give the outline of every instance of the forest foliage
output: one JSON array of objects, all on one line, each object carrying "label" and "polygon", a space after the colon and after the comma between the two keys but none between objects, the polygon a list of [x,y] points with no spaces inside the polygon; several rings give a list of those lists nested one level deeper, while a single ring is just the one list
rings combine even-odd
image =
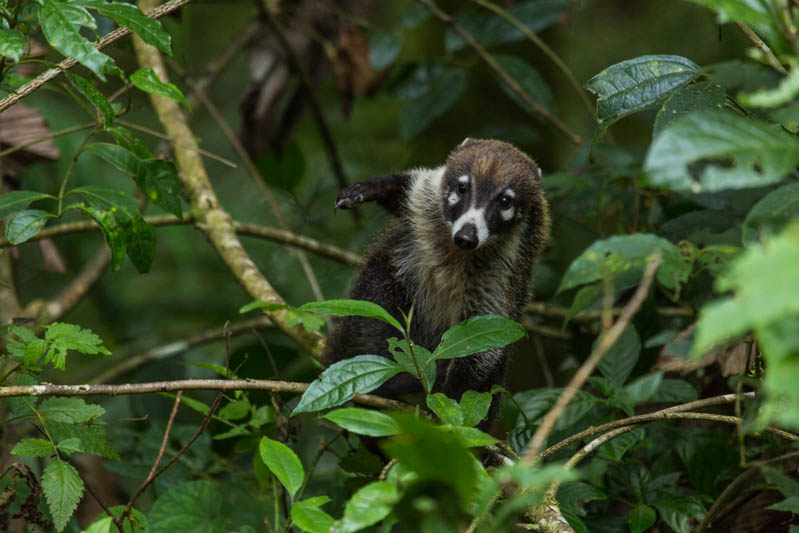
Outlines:
[{"label": "forest foliage", "polygon": [[[0,411],[3,415],[0,529],[104,532],[119,531],[558,531],[798,531],[799,345],[799,4],[790,0],[706,0],[642,2],[627,14],[624,2],[549,0],[446,2],[273,2],[130,4],[116,0],[0,0],[0,219],[5,237],[0,244]],[[450,328],[433,351],[412,342],[411,319],[367,302],[342,299],[363,251],[385,220],[370,206],[335,215],[330,209],[341,185],[408,167],[437,164],[466,136],[510,140],[539,161],[553,222],[552,239],[531,281],[535,295],[521,324],[493,314],[473,317]],[[516,343],[506,385],[450,399],[434,389],[437,362]],[[319,347],[336,316],[361,315],[386,322],[397,331],[388,342],[394,360],[366,353],[321,369]],[[401,372],[417,378],[425,392],[402,403],[369,394]],[[494,396],[503,398],[499,422],[490,434],[481,426]],[[271,66],[254,77],[257,54],[270,56]],[[255,102],[270,101],[267,114],[253,112]],[[282,90],[270,100],[263,91],[280,82]]]}]

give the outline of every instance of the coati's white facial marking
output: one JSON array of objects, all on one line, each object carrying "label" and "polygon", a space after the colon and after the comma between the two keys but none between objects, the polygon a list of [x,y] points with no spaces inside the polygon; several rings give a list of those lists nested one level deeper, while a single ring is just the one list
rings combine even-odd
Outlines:
[{"label": "coati's white facial marking", "polygon": [[457,192],[452,191],[449,195],[447,199],[449,206],[453,206],[458,203],[458,202],[460,198]]},{"label": "coati's white facial marking", "polygon": [[455,191],[450,192],[447,198],[447,201],[450,206],[454,206],[460,201],[461,197],[468,189],[469,179],[469,175],[463,175],[458,178],[458,185]]},{"label": "coati's white facial marking", "polygon": [[458,182],[460,183],[467,184],[469,181],[469,176],[467,175],[463,175],[458,178]]},{"label": "coati's white facial marking", "polygon": [[484,208],[476,208],[472,206],[453,223],[452,228],[452,234],[453,238],[465,225],[470,223],[474,225],[476,229],[478,242],[476,247],[480,247],[489,238],[489,230],[486,221]]},{"label": "coati's white facial marking", "polygon": [[[514,218],[515,212],[515,208],[512,201],[516,196],[515,192],[511,188],[504,191],[503,195],[500,199],[500,215],[504,221],[509,221]],[[503,203],[507,202],[504,197],[510,198],[510,203],[508,207],[502,208]]]}]

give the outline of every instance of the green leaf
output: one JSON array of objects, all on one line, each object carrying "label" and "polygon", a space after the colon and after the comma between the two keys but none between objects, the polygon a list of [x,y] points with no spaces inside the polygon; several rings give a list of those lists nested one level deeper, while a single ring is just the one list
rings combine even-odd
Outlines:
[{"label": "green leaf", "polygon": [[394,505],[399,499],[399,493],[394,485],[386,481],[375,481],[358,490],[346,504],[343,518],[340,526],[336,528],[337,532],[345,533],[358,531],[364,528],[377,523],[384,519],[391,511]]},{"label": "green leaf", "polygon": [[769,108],[778,107],[792,101],[799,92],[799,68],[793,67],[777,87],[770,89],[760,89],[754,92],[745,94],[738,94],[738,101],[745,106],[749,107],[764,108]]},{"label": "green leaf", "polygon": [[247,416],[250,411],[250,403],[246,400],[240,400],[229,403],[218,412],[218,416],[227,420],[239,420]]},{"label": "green leaf", "polygon": [[651,507],[644,504],[638,504],[630,510],[627,516],[627,522],[630,528],[630,533],[642,533],[648,530],[656,521],[656,511]]},{"label": "green leaf", "polygon": [[520,339],[526,335],[526,330],[518,323],[499,315],[480,315],[469,318],[452,327],[443,334],[441,342],[434,352],[434,359],[446,359],[459,358],[490,349],[503,347]]},{"label": "green leaf", "polygon": [[391,65],[399,54],[402,47],[402,42],[395,32],[389,31],[381,30],[377,30],[370,33],[369,44],[369,57],[372,67],[377,70],[381,70],[385,69]]},{"label": "green leaf", "polygon": [[468,390],[461,396],[460,405],[463,416],[463,420],[462,425],[471,427],[475,426],[481,422],[486,416],[490,407],[492,399],[492,395],[488,392],[479,392],[472,390]]},{"label": "green leaf", "polygon": [[113,270],[118,270],[121,266],[125,254],[126,240],[126,236],[120,227],[112,211],[99,209],[91,206],[81,206],[79,209],[96,221],[102,230],[107,245],[111,251],[111,265]]},{"label": "green leaf", "polygon": [[[518,28],[503,17],[483,9],[473,9],[455,19],[456,23],[479,43],[488,48],[500,44],[517,41],[527,38]],[[535,0],[515,3],[506,12],[518,20],[532,32],[537,33],[560,20],[570,6],[569,0]],[[466,44],[458,34],[448,28],[445,37],[445,47],[448,52],[461,50]]]},{"label": "green leaf", "polygon": [[83,533],[111,533],[113,524],[113,519],[108,516],[96,518],[90,525]]},{"label": "green leaf", "polygon": [[311,383],[292,412],[292,416],[305,412],[312,412],[340,405],[352,399],[355,393],[367,393],[377,388],[402,370],[400,366],[387,358],[376,355],[361,355],[334,363],[324,370],[318,379]]},{"label": "green leaf", "polygon": [[[544,389],[535,389],[518,393],[513,396],[516,402],[525,413],[528,419],[534,424],[538,423],[554,404],[562,392],[562,388],[548,388]],[[558,419],[555,430],[564,430],[581,419],[584,415],[601,401],[591,394],[581,390],[577,393]],[[519,423],[523,422],[520,417]]]},{"label": "green leaf", "polygon": [[155,230],[140,216],[133,216],[123,220],[122,226],[126,236],[126,251],[133,264],[140,273],[145,273],[149,271],[155,256]]},{"label": "green leaf", "polygon": [[645,402],[649,400],[658,390],[661,386],[663,382],[663,376],[662,372],[654,372],[640,377],[634,380],[624,387],[623,392],[634,404]]},{"label": "green leaf", "polygon": [[779,181],[799,164],[799,140],[776,125],[771,125],[726,111],[704,111],[690,114],[671,123],[654,140],[648,151],[644,165],[647,174],[645,180],[648,185],[683,192],[714,192],[722,190],[764,186]]},{"label": "green leaf", "polygon": [[[624,330],[618,339],[599,362],[598,367],[599,371],[607,378],[614,382],[617,387],[621,387],[626,381],[638,361],[641,349],[641,341],[636,329],[631,323]],[[592,350],[596,349],[599,339],[597,339],[592,347]]]},{"label": "green leaf", "polygon": [[690,533],[698,520],[700,520],[704,517],[705,511],[701,504],[688,497],[673,496],[669,496],[651,503],[657,508],[660,513],[661,517],[666,524],[678,533]]},{"label": "green leaf", "polygon": [[770,6],[761,0],[690,0],[696,3],[705,6],[717,12],[720,23],[739,22],[750,25],[761,35],[765,37],[767,43],[776,48],[778,56],[784,46],[782,38],[770,13]]},{"label": "green leaf", "polygon": [[114,66],[113,60],[108,56],[97,50],[94,45],[80,34],[81,27],[87,27],[96,31],[96,25],[93,17],[86,9],[72,2],[56,0],[42,0],[42,4],[38,10],[38,21],[47,40],[54,48],[64,55],[73,58],[93,72],[99,79],[106,81],[103,72],[107,67]]},{"label": "green leaf", "polygon": [[225,529],[225,521],[222,512],[222,507],[224,496],[215,483],[206,480],[183,482],[173,487],[159,497],[148,515],[151,529],[156,532],[190,531],[194,533],[218,533]]},{"label": "green leaf", "polygon": [[33,457],[46,457],[55,454],[55,449],[52,443],[47,440],[39,438],[29,438],[19,441],[10,452],[15,455]]},{"label": "green leaf", "polygon": [[74,350],[87,355],[94,355],[98,354],[107,355],[111,353],[102,343],[100,338],[90,330],[81,328],[77,325],[57,322],[48,326],[45,335],[45,339],[51,342],[51,350],[44,362],[46,363],[52,360],[57,368],[64,370],[65,360],[68,350]]},{"label": "green leaf", "polygon": [[131,175],[137,175],[141,171],[139,170],[141,160],[133,153],[127,149],[119,145],[108,143],[92,143],[85,146],[83,151],[97,156],[109,163],[118,169]]},{"label": "green leaf", "polygon": [[87,80],[69,71],[65,71],[66,76],[71,85],[77,89],[82,95],[86,97],[89,101],[97,110],[104,119],[104,125],[107,129],[111,125],[115,117],[115,113],[111,105],[102,93],[92,84]]},{"label": "green leaf", "polygon": [[709,82],[697,82],[674,91],[665,101],[657,114],[653,129],[653,138],[660,134],[666,125],[683,116],[701,110],[716,110],[721,109],[726,99],[726,92],[721,85]]},{"label": "green leaf", "polygon": [[106,129],[113,137],[116,143],[120,146],[135,154],[140,160],[153,159],[154,157],[150,149],[135,136],[132,131],[120,126],[112,126]]},{"label": "green leaf", "polygon": [[612,237],[595,242],[576,259],[571,263],[558,288],[559,293],[577,286],[601,280],[604,272],[609,273],[615,290],[621,290],[637,284],[643,274],[643,270],[653,252],[657,249],[662,251],[661,261],[657,274],[657,280],[667,288],[678,291],[681,285],[688,280],[691,270],[691,266],[676,247],[667,240],[652,234],[635,234]]},{"label": "green leaf", "polygon": [[11,58],[16,64],[22,56],[25,48],[25,37],[18,29],[14,28],[9,29],[5,28],[0,28],[0,56]]},{"label": "green leaf", "polygon": [[58,531],[62,531],[75,510],[83,492],[84,485],[79,475],[73,466],[63,461],[56,459],[47,465],[42,472],[42,488],[53,518],[54,527]]},{"label": "green leaf", "polygon": [[435,120],[441,116],[455,104],[466,86],[467,80],[466,70],[456,67],[438,67],[432,70],[429,78],[425,80],[425,84],[417,89],[421,94],[415,98],[406,102],[403,107],[400,119],[400,137],[406,141],[411,139],[424,130]]},{"label": "green leaf", "polygon": [[84,451],[80,439],[76,437],[71,437],[62,440],[58,442],[57,446],[60,452],[70,455],[75,453],[79,453]]},{"label": "green leaf", "polygon": [[695,387],[686,381],[679,379],[663,379],[661,385],[657,390],[648,400],[652,402],[675,403],[685,403],[697,400],[698,396]]},{"label": "green leaf", "polygon": [[246,313],[255,309],[262,309],[266,311],[274,311],[280,309],[286,309],[288,306],[284,303],[272,302],[268,302],[260,300],[257,300],[243,306],[239,309],[239,313],[242,314]]},{"label": "green leaf", "polygon": [[50,195],[34,191],[22,190],[16,190],[6,193],[0,194],[0,219],[26,208],[31,202],[42,199],[48,198],[55,199]]},{"label": "green leaf", "polygon": [[605,458],[615,462],[620,462],[626,453],[638,443],[644,439],[646,434],[644,428],[638,428],[615,437],[601,446],[600,454]]},{"label": "green leaf", "polygon": [[749,247],[760,241],[764,237],[779,231],[791,220],[799,218],[799,183],[788,183],[769,193],[754,205],[744,221],[742,229],[742,241],[745,246]]},{"label": "green leaf", "polygon": [[166,97],[176,101],[184,105],[187,109],[192,110],[183,93],[174,84],[161,81],[153,69],[148,67],[139,69],[130,75],[130,81],[141,90],[150,93]]},{"label": "green leaf", "polygon": [[376,411],[352,407],[354,408],[344,408],[329,412],[323,417],[326,419],[353,433],[376,437],[380,437],[394,435],[399,432],[399,428],[394,420],[389,416],[380,412]]},{"label": "green leaf", "polygon": [[36,235],[46,223],[48,218],[55,218],[55,216],[45,211],[34,209],[27,209],[14,213],[6,225],[6,236],[9,242],[16,245],[24,242]]},{"label": "green leaf", "polygon": [[72,424],[79,424],[88,422],[98,418],[105,413],[105,409],[99,405],[93,404],[87,404],[82,398],[66,397],[53,397],[43,400],[39,408],[40,415],[48,422],[60,422]]},{"label": "green leaf", "polygon": [[799,514],[799,496],[792,496],[765,508],[772,510],[788,512],[792,513],[795,515]]},{"label": "green leaf", "polygon": [[492,436],[474,427],[458,426],[445,426],[444,430],[454,435],[468,448],[475,447],[480,447],[495,444],[499,441]]},{"label": "green leaf", "polygon": [[699,74],[699,68],[695,63],[684,57],[673,55],[645,55],[612,65],[589,80],[585,87],[597,96],[597,118],[600,124],[609,125],[627,115],[656,105],[673,91],[695,79]]},{"label": "green leaf", "polygon": [[302,484],[305,474],[302,464],[294,452],[284,444],[266,437],[262,437],[259,447],[260,457],[268,468],[277,478],[285,488],[292,499]]},{"label": "green leaf", "polygon": [[171,37],[163,28],[159,20],[148,17],[133,5],[115,2],[106,2],[102,0],[79,0],[79,4],[96,10],[101,14],[114,20],[118,25],[127,27],[148,44],[152,45],[165,54],[171,55]]},{"label": "green leaf", "polygon": [[454,426],[459,426],[463,424],[463,414],[460,406],[458,402],[448,397],[442,393],[427,394],[426,404],[434,412],[443,423]]},{"label": "green leaf", "polygon": [[398,329],[402,333],[404,330],[398,321],[384,309],[373,302],[361,300],[338,299],[315,302],[309,302],[297,308],[299,311],[309,312],[321,315],[338,316],[349,316],[353,315],[377,319],[382,321]]},{"label": "green leaf", "polygon": [[[493,56],[495,60],[508,75],[517,82],[532,99],[552,114],[557,114],[556,103],[550,87],[538,71],[523,59],[511,55],[497,54]],[[497,77],[497,80],[505,94],[518,105],[532,115],[536,115],[532,108],[508,85]]]},{"label": "green leaf", "polygon": [[[146,516],[141,512],[135,508],[131,508],[130,512],[123,523],[124,533],[148,533],[149,529],[149,523]],[[103,512],[98,517],[84,533],[118,533],[118,530],[112,521],[112,517]],[[125,505],[117,505],[109,509],[113,517],[119,518],[125,510]]]},{"label": "green leaf", "polygon": [[303,531],[311,533],[330,533],[333,527],[335,522],[334,518],[319,508],[319,504],[314,503],[315,498],[311,498],[293,504],[291,510],[291,518],[295,526]]}]

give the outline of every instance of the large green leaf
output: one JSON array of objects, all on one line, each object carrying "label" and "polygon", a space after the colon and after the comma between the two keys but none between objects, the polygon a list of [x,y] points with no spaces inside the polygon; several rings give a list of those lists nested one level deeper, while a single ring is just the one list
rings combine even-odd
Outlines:
[{"label": "large green leaf", "polygon": [[16,190],[0,194],[0,219],[1,219],[15,212],[25,209],[31,202],[42,199],[55,197],[47,194],[34,191],[22,190]]},{"label": "large green leaf", "polygon": [[381,521],[390,513],[394,505],[399,499],[399,493],[394,485],[386,481],[375,481],[359,489],[346,504],[343,518],[339,526],[334,529],[338,533],[346,533],[358,531]]},{"label": "large green leaf", "polygon": [[[509,76],[517,82],[531,98],[552,114],[557,114],[556,103],[550,87],[538,71],[524,60],[515,56],[502,54],[497,54],[493,56],[495,60]],[[531,114],[535,114],[532,108],[514,91],[503,81],[497,77],[498,82],[505,93],[517,104]]]},{"label": "large green leaf", "polygon": [[[618,339],[599,362],[598,368],[601,373],[615,384],[619,388],[624,384],[638,361],[641,349],[641,341],[636,329],[631,323],[624,330]],[[595,349],[599,339],[594,344],[593,348]]]},{"label": "large green leaf", "polygon": [[581,285],[601,280],[605,272],[610,276],[615,289],[620,290],[636,284],[640,279],[650,256],[658,248],[662,252],[661,261],[657,274],[657,280],[664,286],[677,292],[691,273],[691,266],[673,244],[663,238],[650,234],[633,234],[616,236],[595,242],[571,263],[558,288],[558,293]]},{"label": "large green leaf", "polygon": [[0,56],[10,57],[14,62],[18,62],[24,53],[25,45],[25,37],[18,29],[14,28],[9,29],[5,28],[0,28]]},{"label": "large green leaf", "polygon": [[262,437],[259,447],[260,456],[264,463],[285,488],[289,495],[292,499],[302,485],[305,474],[302,464],[296,454],[286,445],[278,441],[270,439],[267,437]]},{"label": "large green leaf", "polygon": [[402,371],[401,367],[389,359],[378,355],[360,355],[355,357],[336,362],[323,371],[319,378],[311,383],[292,412],[292,416],[304,412],[312,412],[340,405],[352,399],[355,393],[367,393],[377,388],[398,373]]},{"label": "large green leaf", "polygon": [[526,336],[526,330],[519,324],[507,318],[497,315],[479,315],[465,320],[446,331],[442,337],[441,343],[434,352],[434,359],[446,359],[459,358],[490,349],[499,348],[512,343]]},{"label": "large green leaf", "polygon": [[79,398],[65,397],[53,397],[47,399],[42,402],[39,408],[39,413],[43,419],[49,422],[62,422],[72,424],[79,424],[94,421],[99,422],[99,418],[105,413],[105,409],[99,405],[86,403],[83,399]]},{"label": "large green leaf", "polygon": [[107,2],[103,0],[78,0],[78,4],[97,10],[101,14],[114,20],[118,25],[127,27],[147,43],[154,46],[167,55],[171,55],[171,37],[163,28],[159,20],[147,17],[134,5],[118,2]]},{"label": "large green leaf", "polygon": [[8,240],[13,244],[19,244],[35,236],[46,223],[48,218],[55,218],[55,215],[42,210],[32,209],[26,209],[15,213],[10,219],[7,224],[5,233]]},{"label": "large green leaf", "polygon": [[323,417],[353,433],[358,434],[379,437],[394,435],[398,433],[399,429],[396,423],[391,417],[378,411],[364,409],[351,407],[352,408],[344,408],[329,412]]},{"label": "large green leaf", "polygon": [[438,67],[432,70],[432,75],[425,80],[425,84],[415,89],[421,94],[415,98],[406,102],[402,110],[400,121],[400,135],[403,140],[408,140],[414,137],[453,106],[467,85],[467,76],[465,70],[457,67]]},{"label": "large green leaf", "polygon": [[57,0],[43,0],[38,12],[38,21],[47,40],[53,47],[64,55],[73,58],[93,72],[101,80],[106,81],[103,72],[107,66],[113,66],[114,62],[110,57],[97,50],[94,45],[80,34],[81,27],[86,27],[96,31],[96,24],[92,15],[83,7],[73,2]]},{"label": "large green leaf", "polygon": [[649,186],[661,187],[676,191],[697,193],[768,185],[779,181],[799,164],[799,139],[785,132],[778,125],[769,125],[754,119],[723,111],[702,111],[685,116],[668,125],[654,140],[645,158],[646,182]]},{"label": "large green leaf", "polygon": [[322,504],[316,503],[317,497],[293,503],[291,510],[291,517],[294,525],[304,531],[311,533],[330,533],[336,520],[318,507]]},{"label": "large green leaf", "polygon": [[36,438],[26,438],[21,440],[12,448],[11,453],[15,455],[34,457],[46,457],[55,454],[55,449],[52,443],[46,439]]},{"label": "large green leaf", "polygon": [[684,115],[701,110],[720,110],[726,99],[726,93],[723,87],[716,83],[700,81],[676,90],[666,99],[657,114],[653,129],[653,136],[658,136],[665,126]]},{"label": "large green leaf", "polygon": [[384,309],[373,302],[362,300],[337,299],[317,302],[309,302],[299,307],[298,310],[322,315],[339,316],[347,316],[354,315],[378,319],[396,328],[401,332],[404,331],[399,322]]},{"label": "large green leaf", "polygon": [[699,68],[695,63],[684,57],[673,55],[646,55],[620,62],[609,67],[593,77],[586,83],[586,88],[598,96],[597,103],[597,119],[602,124],[609,125],[627,115],[656,105],[673,91],[695,79],[699,74]]},{"label": "large green leaf", "polygon": [[104,125],[107,129],[111,125],[115,117],[115,113],[111,105],[102,93],[93,85],[87,80],[76,74],[69,71],[65,71],[66,76],[71,85],[87,98],[90,102],[100,113],[104,120]]},{"label": "large green leaf", "polygon": [[771,192],[761,199],[751,210],[744,221],[742,231],[742,240],[744,245],[751,246],[770,234],[780,231],[791,220],[799,218],[799,183],[789,183]]},{"label": "large green leaf", "polygon": [[462,425],[471,427],[479,424],[486,416],[491,405],[492,397],[490,393],[486,392],[481,393],[473,390],[468,390],[461,396],[460,405],[463,416],[463,420]]},{"label": "large green leaf", "polygon": [[81,498],[83,492],[84,484],[75,468],[67,462],[57,459],[48,464],[43,470],[41,485],[51,513],[53,518],[53,523],[57,531],[63,530]]},{"label": "large green leaf", "polygon": [[130,75],[131,82],[138,88],[148,93],[155,94],[169,98],[183,104],[186,108],[191,109],[191,107],[183,94],[178,87],[171,83],[161,81],[153,69],[148,67],[140,69]]},{"label": "large green leaf", "polygon": [[148,516],[152,533],[172,533],[178,531],[190,531],[194,533],[218,533],[225,529],[225,521],[222,513],[223,495],[216,483],[207,480],[181,482],[160,495],[154,504]]}]

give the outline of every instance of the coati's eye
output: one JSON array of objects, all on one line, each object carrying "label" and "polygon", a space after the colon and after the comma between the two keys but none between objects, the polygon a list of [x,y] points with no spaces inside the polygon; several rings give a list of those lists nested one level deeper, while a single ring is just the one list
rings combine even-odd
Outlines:
[{"label": "coati's eye", "polygon": [[459,182],[457,188],[457,192],[460,194],[465,194],[467,191],[467,183],[463,182]]},{"label": "coati's eye", "polygon": [[499,200],[499,205],[502,210],[509,209],[512,205],[512,199],[511,197],[507,195],[503,195]]}]

